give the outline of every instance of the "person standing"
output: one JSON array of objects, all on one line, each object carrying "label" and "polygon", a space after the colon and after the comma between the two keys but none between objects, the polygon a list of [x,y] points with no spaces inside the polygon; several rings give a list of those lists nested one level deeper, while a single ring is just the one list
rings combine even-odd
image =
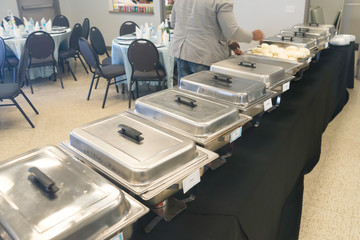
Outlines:
[{"label": "person standing", "polygon": [[238,42],[251,42],[251,40],[259,41],[263,40],[263,34],[261,30],[255,30],[252,32],[244,30],[238,26],[233,11],[233,0],[178,0],[174,3],[171,15],[171,25],[175,30],[169,45],[169,54],[175,57],[177,63],[179,80],[185,76],[199,71],[208,70],[213,63],[226,59],[231,55],[231,49],[237,54],[241,54]]}]

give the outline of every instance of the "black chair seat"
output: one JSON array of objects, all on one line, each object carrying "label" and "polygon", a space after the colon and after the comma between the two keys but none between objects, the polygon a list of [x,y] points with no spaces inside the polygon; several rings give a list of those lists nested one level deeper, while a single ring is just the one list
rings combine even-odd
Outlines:
[{"label": "black chair seat", "polygon": [[19,59],[17,57],[13,56],[8,56],[7,58],[6,56],[5,65],[3,66],[7,67],[9,66],[12,67],[16,67],[19,63]]},{"label": "black chair seat", "polygon": [[0,89],[0,99],[5,99],[9,98],[9,96],[15,97],[19,95],[20,91],[20,89],[18,83],[9,83],[5,84],[1,84]]},{"label": "black chair seat", "polygon": [[55,65],[57,64],[55,60],[54,60],[52,56],[48,56],[48,57],[42,59],[34,58],[31,59],[31,65],[30,63],[29,67],[40,67],[48,65],[50,66],[51,65]]},{"label": "black chair seat", "polygon": [[[142,72],[137,70],[135,70],[133,74],[133,79],[135,80],[146,81],[150,81],[154,80],[155,81],[159,81],[159,78],[155,70],[150,71],[146,72]],[[158,69],[159,74],[161,78],[164,78],[166,75],[164,70],[162,69]]]},{"label": "black chair seat", "polygon": [[68,49],[59,51],[59,56],[61,59],[65,59],[70,58],[75,56],[77,52],[75,49],[70,48]]},{"label": "black chair seat", "polygon": [[105,58],[102,62],[102,66],[111,65],[112,63],[111,57],[107,57],[109,58]]},{"label": "black chair seat", "polygon": [[97,69],[95,70],[95,74],[99,75],[105,78],[111,78],[126,74],[125,73],[125,69],[123,65],[117,64],[112,64],[114,65],[110,65],[101,67],[101,70],[103,74],[102,75],[99,69]]}]

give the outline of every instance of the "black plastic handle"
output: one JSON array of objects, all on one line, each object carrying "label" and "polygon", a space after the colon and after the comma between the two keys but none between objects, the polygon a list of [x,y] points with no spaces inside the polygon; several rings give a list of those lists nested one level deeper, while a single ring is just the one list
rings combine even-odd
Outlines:
[{"label": "black plastic handle", "polygon": [[314,26],[318,27],[319,25],[319,23],[309,23],[309,26]]},{"label": "black plastic handle", "polygon": [[251,62],[247,61],[242,61],[238,64],[241,66],[251,68],[256,68],[256,63]]},{"label": "black plastic handle", "polygon": [[139,131],[135,129],[123,124],[119,124],[118,127],[119,127],[122,129],[117,132],[120,134],[124,137],[135,142],[139,144],[145,138],[141,137],[142,133]]},{"label": "black plastic handle", "polygon": [[301,32],[309,32],[309,28],[298,28],[298,31]]},{"label": "black plastic handle", "polygon": [[196,107],[197,105],[195,104],[196,100],[192,99],[191,98],[179,95],[175,95],[176,99],[175,102],[179,102],[178,103],[186,105],[192,108]]},{"label": "black plastic handle", "polygon": [[28,176],[28,180],[30,181],[39,187],[41,191],[47,195],[52,195],[58,191],[59,189],[56,185],[54,181],[47,176],[47,175],[37,168],[36,167],[32,167],[27,170],[32,174]]},{"label": "black plastic handle", "polygon": [[215,80],[216,80],[228,83],[232,83],[232,77],[228,76],[224,76],[216,75],[212,78]]},{"label": "black plastic handle", "polygon": [[299,32],[294,32],[295,37],[298,37],[296,36],[301,35],[301,37],[305,37],[306,32],[298,31]]},{"label": "black plastic handle", "polygon": [[282,36],[281,39],[282,41],[287,40],[291,41],[292,42],[294,37],[290,36]]}]

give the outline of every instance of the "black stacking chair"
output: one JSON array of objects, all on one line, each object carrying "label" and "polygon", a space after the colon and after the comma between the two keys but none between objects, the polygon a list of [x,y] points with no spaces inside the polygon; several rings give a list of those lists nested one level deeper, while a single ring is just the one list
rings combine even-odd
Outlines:
[{"label": "black stacking chair", "polygon": [[69,28],[70,26],[70,24],[67,18],[63,15],[57,15],[52,22],[52,26],[58,26],[65,27]]},{"label": "black stacking chair", "polygon": [[79,48],[78,42],[79,44],[79,38],[81,37],[82,33],[82,29],[81,25],[78,23],[76,24],[75,24],[72,30],[70,38],[70,46],[68,49],[62,50],[59,51],[59,62],[62,67],[64,73],[64,61],[67,65],[68,69],[72,75],[75,81],[77,81],[77,80],[69,64],[68,58],[79,58],[84,68],[87,72],[87,68],[80,57]]},{"label": "black stacking chair", "polygon": [[[15,21],[16,26],[24,25],[23,21],[17,17],[15,16],[13,16]],[[8,16],[4,18],[5,20],[5,21],[9,22],[10,20],[10,16]],[[3,23],[1,20],[1,25],[3,28]]]},{"label": "black stacking chair", "polygon": [[[158,81],[164,90],[164,86],[165,72],[159,65],[159,54],[157,49],[155,45],[151,41],[144,39],[138,39],[133,41],[130,45],[128,49],[128,59],[132,69],[130,85],[130,90],[132,89],[132,85],[136,82],[136,88],[137,98],[139,97],[138,90],[138,81]],[[129,94],[129,109],[131,106],[131,94]]]},{"label": "black stacking chair", "polygon": [[[120,76],[125,75],[125,69],[123,65],[117,64],[113,64],[105,66],[100,65],[98,56],[93,48],[87,41],[85,38],[79,38],[79,45],[80,51],[88,65],[91,70],[91,68],[95,69],[91,72],[94,72],[91,83],[87,99],[88,101],[90,98],[91,92],[95,78],[104,77],[107,81],[107,85],[103,102],[102,107],[103,109],[105,106],[106,100],[108,92],[109,86],[115,84],[117,92],[119,92],[116,84],[127,80],[125,79],[117,82],[116,77]],[[112,78],[114,81],[112,82]]]},{"label": "black stacking chair", "polygon": [[93,48],[98,55],[101,56],[105,54],[106,54],[106,58],[102,61],[101,65],[105,66],[111,64],[111,58],[107,50],[106,46],[105,41],[101,32],[97,27],[91,27],[90,32],[90,41]]},{"label": "black stacking chair", "polygon": [[[62,89],[64,88],[62,80],[61,72],[60,72],[58,64],[54,57],[55,44],[53,39],[50,34],[42,31],[37,31],[30,34],[25,42],[25,46],[28,50],[29,55],[29,59],[27,67],[32,68],[48,66],[52,66],[55,78],[54,80],[56,81],[56,75],[59,74]],[[32,94],[33,92],[32,85],[29,78],[27,78],[27,83],[30,84]],[[58,69],[56,74],[55,67]]]},{"label": "black stacking chair", "polygon": [[88,18],[85,18],[82,25],[82,37],[85,37],[83,38],[88,39],[89,35],[90,27],[90,23]]},{"label": "black stacking chair", "polygon": [[120,28],[119,35],[122,36],[128,34],[134,33],[136,31],[136,27],[139,27],[135,22],[131,21],[127,21],[123,23]]},{"label": "black stacking chair", "polygon": [[[15,99],[20,93],[25,99],[37,115],[38,114],[39,114],[35,107],[33,105],[22,90],[21,87],[23,86],[25,78],[26,70],[26,63],[28,60],[27,48],[24,48],[22,53],[18,70],[17,79],[18,80],[14,83],[8,83],[0,84],[0,99],[2,103],[4,100],[8,100],[12,101],[12,104],[0,104],[0,107],[9,106],[16,106],[31,126],[32,128],[36,127],[34,125],[23,110],[22,109]],[[0,49],[4,49],[5,47],[2,41],[0,41]],[[4,56],[2,56],[2,61],[0,58],[0,62],[5,60]]]},{"label": "black stacking chair", "polygon": [[13,71],[13,77],[15,82],[17,69],[19,62],[19,60],[13,51],[5,44],[5,56],[6,54],[4,68],[6,68],[6,67],[11,69],[12,67]]}]

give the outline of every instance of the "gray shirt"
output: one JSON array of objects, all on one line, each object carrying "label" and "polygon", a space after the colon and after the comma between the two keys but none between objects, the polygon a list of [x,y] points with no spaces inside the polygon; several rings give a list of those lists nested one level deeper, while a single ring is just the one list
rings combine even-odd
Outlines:
[{"label": "gray shirt", "polygon": [[233,11],[233,0],[176,0],[171,15],[171,23],[174,28],[174,32],[169,47],[169,53],[174,57],[193,62],[209,66],[214,63],[225,59],[230,56],[230,50],[228,46],[228,40],[239,42],[251,42],[253,36],[252,32],[246,31],[240,28],[237,23]]}]

